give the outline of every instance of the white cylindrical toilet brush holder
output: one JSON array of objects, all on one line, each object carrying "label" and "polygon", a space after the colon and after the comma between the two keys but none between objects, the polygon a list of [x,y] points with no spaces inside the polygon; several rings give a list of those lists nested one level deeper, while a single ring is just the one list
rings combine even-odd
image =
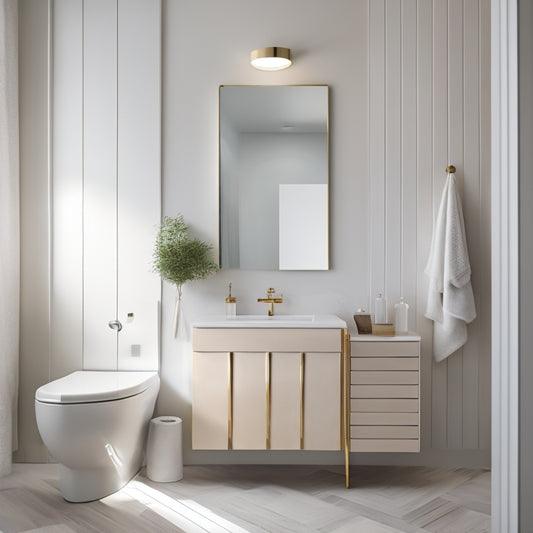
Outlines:
[{"label": "white cylindrical toilet brush holder", "polygon": [[147,466],[146,473],[148,478],[153,481],[160,482],[173,482],[182,479],[183,475],[182,442],[182,421],[180,418],[171,416],[161,416],[151,420],[149,427],[146,454],[146,460]]}]

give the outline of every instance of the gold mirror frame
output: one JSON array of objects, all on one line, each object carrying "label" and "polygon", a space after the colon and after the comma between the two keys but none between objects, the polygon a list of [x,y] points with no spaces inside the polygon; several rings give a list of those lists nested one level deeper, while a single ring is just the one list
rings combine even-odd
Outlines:
[{"label": "gold mirror frame", "polygon": [[[330,270],[330,204],[331,200],[330,185],[330,96],[329,85],[325,84],[303,84],[281,85],[229,85],[221,84],[219,87],[218,112],[218,207],[219,211],[218,216],[218,233],[219,237],[218,258],[218,262],[221,268],[235,268],[244,270],[241,266],[237,267],[227,267],[222,265],[222,170],[221,124],[222,116],[222,90],[225,88],[271,88],[294,87],[322,87],[326,89],[326,158],[327,156],[326,169],[327,201],[327,215],[326,242],[327,250],[326,267],[317,269],[310,268],[294,269],[295,270],[315,271]],[[279,265],[277,269],[261,267],[249,268],[253,270],[289,270],[287,269],[279,269]]]}]

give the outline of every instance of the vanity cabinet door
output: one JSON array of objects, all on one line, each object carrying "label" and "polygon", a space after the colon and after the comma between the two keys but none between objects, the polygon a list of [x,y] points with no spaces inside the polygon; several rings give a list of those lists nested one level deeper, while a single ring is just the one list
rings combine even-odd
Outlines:
[{"label": "vanity cabinet door", "polygon": [[205,353],[195,352],[193,358],[193,404],[192,445],[193,449],[228,449],[228,422],[229,418],[228,401],[230,357],[227,352],[217,353]]},{"label": "vanity cabinet door", "polygon": [[233,434],[232,445],[233,449],[266,449],[267,422],[266,363],[267,354],[263,353],[235,352],[233,356]]},{"label": "vanity cabinet door", "polygon": [[[192,449],[276,450],[341,450],[341,336],[339,330],[240,330],[198,329],[193,330],[193,402]],[[314,351],[299,349],[312,346]]]},{"label": "vanity cabinet door", "polygon": [[304,450],[341,450],[341,358],[340,353],[308,353],[305,356],[304,405]]},{"label": "vanity cabinet door", "polygon": [[270,449],[289,450],[300,449],[301,423],[301,392],[302,388],[300,382],[302,358],[301,353],[278,353],[274,352],[271,356],[271,432]]}]

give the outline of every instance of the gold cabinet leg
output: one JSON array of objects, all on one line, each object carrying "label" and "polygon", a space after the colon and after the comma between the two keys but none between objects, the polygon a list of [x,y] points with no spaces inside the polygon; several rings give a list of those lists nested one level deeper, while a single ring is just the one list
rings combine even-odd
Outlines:
[{"label": "gold cabinet leg", "polygon": [[345,464],[345,484],[346,488],[350,488],[350,466],[349,462],[350,458],[350,355],[350,337],[348,329],[344,330],[343,343],[343,374],[344,380],[343,385],[344,393],[343,416]]}]

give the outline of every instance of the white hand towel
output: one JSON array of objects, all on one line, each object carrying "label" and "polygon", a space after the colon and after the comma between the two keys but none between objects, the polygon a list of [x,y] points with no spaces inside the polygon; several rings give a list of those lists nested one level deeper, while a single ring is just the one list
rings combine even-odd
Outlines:
[{"label": "white hand towel", "polygon": [[434,230],[429,258],[425,271],[430,280],[427,307],[425,316],[434,321],[433,349],[435,360],[441,361],[453,353],[467,342],[467,331],[466,324],[471,322],[476,316],[475,303],[470,278],[471,274],[461,201],[457,188],[455,174],[449,174],[444,189]]}]

